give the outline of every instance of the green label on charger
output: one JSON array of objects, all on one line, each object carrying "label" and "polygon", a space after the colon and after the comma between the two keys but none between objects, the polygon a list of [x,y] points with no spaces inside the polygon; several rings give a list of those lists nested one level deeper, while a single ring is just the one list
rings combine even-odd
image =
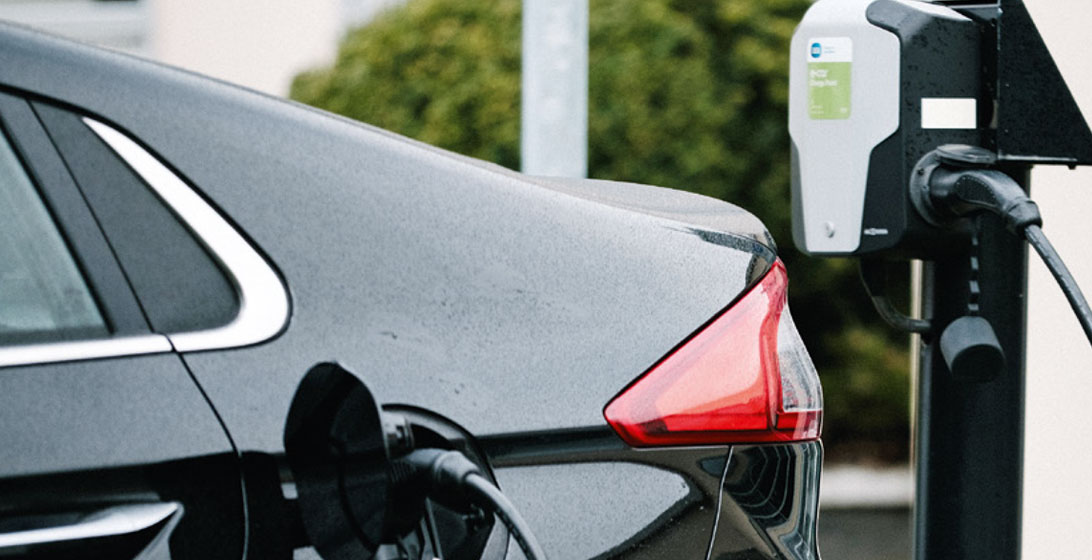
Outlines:
[{"label": "green label on charger", "polygon": [[830,62],[826,63],[812,63],[808,64],[809,80],[809,116],[813,119],[848,119],[850,115],[851,86],[850,82],[851,68],[851,62]]},{"label": "green label on charger", "polygon": [[851,111],[851,87],[852,41],[847,37],[827,37],[808,40],[807,62],[808,80],[808,110],[810,118],[818,120],[849,119]]}]

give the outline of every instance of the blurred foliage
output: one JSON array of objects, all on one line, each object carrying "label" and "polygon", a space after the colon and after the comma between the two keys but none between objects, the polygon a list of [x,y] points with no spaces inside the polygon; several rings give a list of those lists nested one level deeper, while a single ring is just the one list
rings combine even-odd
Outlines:
[{"label": "blurred foliage", "polygon": [[[904,456],[908,434],[907,345],[905,338],[880,326],[857,280],[856,265],[848,260],[808,259],[792,248],[789,195],[789,141],[786,128],[788,47],[792,33],[810,0],[590,0],[589,173],[592,177],[654,184],[693,191],[736,203],[760,217],[774,234],[793,281],[790,296],[794,316],[824,381],[826,408],[825,441],[834,458],[844,443],[847,449],[862,441],[882,444]],[[519,169],[520,37],[520,0],[411,0],[345,36],[334,65],[297,76],[290,94],[295,99],[444,148]]]}]

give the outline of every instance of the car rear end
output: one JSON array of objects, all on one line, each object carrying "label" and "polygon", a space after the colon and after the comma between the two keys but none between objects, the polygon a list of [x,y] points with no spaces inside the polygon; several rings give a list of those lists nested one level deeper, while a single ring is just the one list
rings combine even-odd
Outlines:
[{"label": "car rear end", "polygon": [[[626,386],[605,405],[603,415],[611,431],[593,429],[482,439],[499,481],[535,527],[551,558],[617,557],[622,558],[818,558],[816,527],[822,448],[818,440],[822,421],[822,394],[817,373],[794,324],[786,300],[788,279],[784,265],[755,231],[745,229],[739,233],[705,233],[751,257],[751,281],[737,297]],[[514,546],[508,557],[521,557]]]},{"label": "car rear end", "polygon": [[[285,418],[301,380],[315,364],[336,361],[355,373],[387,410],[408,417],[421,441],[466,451],[519,507],[551,558],[814,558],[822,401],[817,377],[785,305],[788,281],[766,229],[754,216],[727,203],[670,189],[603,181],[534,178],[436,149],[384,131],[182,72],[6,27],[0,34],[0,57],[8,91],[89,118],[129,138],[221,213],[276,269],[291,296],[291,319],[275,337],[257,344],[177,353],[233,441],[243,481],[248,556],[252,558],[315,558],[299,527],[324,520],[301,518],[299,489],[285,460]],[[517,558],[520,552],[496,526],[468,516],[429,517],[413,538],[444,546],[443,558]]]}]

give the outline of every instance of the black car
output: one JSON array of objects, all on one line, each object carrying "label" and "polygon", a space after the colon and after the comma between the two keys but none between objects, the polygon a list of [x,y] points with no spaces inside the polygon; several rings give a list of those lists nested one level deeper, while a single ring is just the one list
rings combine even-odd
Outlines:
[{"label": "black car", "polygon": [[404,469],[411,454],[428,449],[455,451],[511,501],[550,558],[814,558],[822,399],[818,378],[785,306],[786,276],[767,231],[755,217],[725,202],[662,188],[604,181],[537,178],[433,148],[375,128],[192,74],[5,25],[0,27],[0,536],[1,558],[486,558],[521,557],[508,528],[481,505],[428,491]]}]

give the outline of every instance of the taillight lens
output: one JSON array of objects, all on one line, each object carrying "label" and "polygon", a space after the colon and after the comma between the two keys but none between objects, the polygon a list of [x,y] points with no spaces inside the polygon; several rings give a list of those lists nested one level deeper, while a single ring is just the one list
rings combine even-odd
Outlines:
[{"label": "taillight lens", "polygon": [[665,357],[610,402],[604,412],[607,421],[628,444],[638,447],[657,446],[799,441],[819,438],[821,427],[822,397],[818,376],[785,306],[787,278],[783,264],[778,260],[762,281],[683,344]]}]

